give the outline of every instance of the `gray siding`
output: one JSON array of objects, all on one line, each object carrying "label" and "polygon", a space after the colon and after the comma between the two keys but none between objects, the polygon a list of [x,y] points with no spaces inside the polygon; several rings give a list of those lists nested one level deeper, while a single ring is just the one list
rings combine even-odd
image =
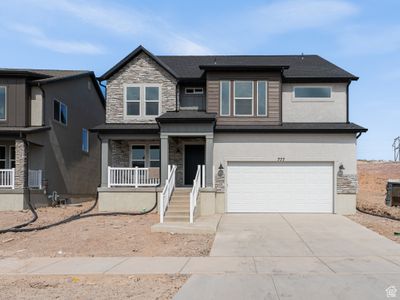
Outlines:
[{"label": "gray siding", "polygon": [[0,121],[0,126],[27,126],[29,121],[28,115],[29,111],[27,103],[27,90],[26,83],[25,79],[17,78],[0,78],[0,86],[6,86],[6,97],[7,113],[5,121]]},{"label": "gray siding", "polygon": [[[217,113],[217,124],[222,125],[237,125],[241,124],[252,125],[262,124],[267,125],[278,125],[281,121],[281,77],[279,73],[263,72],[212,72],[207,75],[207,112]],[[231,89],[231,116],[220,116],[220,80],[264,80],[268,81],[268,116],[256,116],[256,105],[254,105],[254,116],[249,117],[233,116],[233,92]]]},{"label": "gray siding", "polygon": [[[88,87],[89,77],[84,77],[79,79],[50,83],[42,86],[45,91],[45,117],[47,125],[51,125],[52,129],[44,133],[42,139],[43,149],[45,157],[45,175],[48,182],[48,188],[50,193],[54,190],[62,194],[71,195],[95,195],[97,186],[100,184],[100,144],[96,134],[90,134],[89,153],[86,153],[81,150],[82,140],[82,128],[90,129],[104,122],[105,116],[104,108],[100,101],[92,82],[90,90]],[[68,106],[68,126],[63,125],[53,120],[53,104],[54,98],[64,103]]]}]

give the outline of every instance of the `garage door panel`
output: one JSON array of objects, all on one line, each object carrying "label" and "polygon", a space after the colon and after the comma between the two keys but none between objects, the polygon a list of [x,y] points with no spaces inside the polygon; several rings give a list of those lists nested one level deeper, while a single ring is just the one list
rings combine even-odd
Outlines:
[{"label": "garage door panel", "polygon": [[237,163],[228,165],[227,184],[227,212],[332,212],[333,208],[333,176],[332,165],[328,163],[313,164],[309,163],[290,163],[286,164],[264,163]]}]

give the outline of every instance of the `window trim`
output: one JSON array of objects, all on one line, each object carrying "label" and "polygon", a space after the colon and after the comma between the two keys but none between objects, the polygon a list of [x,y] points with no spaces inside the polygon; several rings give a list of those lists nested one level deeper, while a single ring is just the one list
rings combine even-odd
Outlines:
[{"label": "window trim", "polygon": [[12,151],[11,150],[13,147],[15,152],[16,150],[16,149],[15,145],[9,145],[9,149],[8,158],[9,158],[8,165],[9,169],[12,169],[12,164],[11,164],[14,160],[14,164],[16,164],[16,151],[15,153],[14,151],[15,155],[14,159],[11,158],[11,155]]},{"label": "window trim", "polygon": [[7,86],[2,86],[4,85],[0,86],[0,88],[4,88],[5,101],[3,102],[5,103],[4,108],[5,109],[4,112],[4,119],[0,118],[0,121],[7,121],[7,107],[8,109],[7,101],[8,103],[7,98]]},{"label": "window trim", "polygon": [[[292,101],[295,102],[333,102],[334,100],[332,96],[333,89],[332,86],[324,85],[295,85],[294,87],[293,85],[292,97]],[[329,88],[330,90],[330,97],[296,97],[295,92],[296,88]]]},{"label": "window trim", "polygon": [[[82,128],[82,145],[81,150],[85,153],[89,153],[90,151],[90,147],[89,140],[90,142],[89,130],[86,128]],[[84,145],[83,132],[86,132],[86,139],[87,149],[84,148]]]},{"label": "window trim", "polygon": [[[64,126],[68,126],[68,106],[63,102],[55,98],[53,101],[53,121],[57,122],[57,123],[62,125]],[[56,120],[54,117],[54,102],[58,102],[59,104],[59,120]],[[62,107],[63,105],[66,109],[66,121],[65,123],[61,122],[61,115]]]},{"label": "window trim", "polygon": [[[233,100],[234,112],[234,116],[241,117],[249,117],[254,116],[254,80],[236,80],[234,81],[233,94]],[[236,94],[236,83],[239,82],[250,82],[251,84],[252,89],[251,104],[251,114],[239,114],[239,116],[236,112],[236,99],[248,100],[251,98],[249,97],[236,97],[235,92]]]},{"label": "window trim", "polygon": [[[257,116],[267,117],[268,115],[268,80],[258,80],[256,85],[257,89]],[[258,92],[260,82],[264,82],[265,86],[265,100],[264,98],[265,104],[265,114],[260,114],[259,111],[259,90]]]},{"label": "window trim", "polygon": [[[161,115],[162,101],[162,88],[161,84],[149,83],[129,83],[123,85],[123,93],[124,93],[123,97],[124,105],[123,103],[124,115],[124,119],[129,120],[140,118],[144,118],[148,119],[155,118]],[[151,102],[155,103],[157,101],[153,100],[146,101],[145,96],[145,87],[158,87],[159,91],[158,110],[158,115],[146,115],[146,102]],[[139,87],[139,96],[140,94],[139,100],[127,100],[127,87]],[[132,102],[139,103],[139,115],[127,115],[127,101]]]},{"label": "window trim", "polygon": [[[203,95],[204,93],[204,88],[202,87],[185,87],[185,94],[192,95]],[[188,91],[189,89],[193,89],[193,93],[189,93]],[[196,92],[196,88],[197,90],[201,90],[201,92]]]},{"label": "window trim", "polygon": [[[221,80],[220,83],[220,116],[230,116],[231,114],[231,81],[229,80]],[[222,114],[222,84],[223,82],[227,82],[228,84],[228,114]]]},{"label": "window trim", "polygon": [[[148,144],[148,168],[156,168],[158,167],[151,167],[151,163],[152,161],[156,161],[160,162],[160,166],[158,168],[161,168],[161,145],[159,144]],[[156,160],[152,159],[151,158],[151,154],[150,154],[151,152],[150,151],[152,146],[157,146],[159,149],[160,155],[159,159]]]}]

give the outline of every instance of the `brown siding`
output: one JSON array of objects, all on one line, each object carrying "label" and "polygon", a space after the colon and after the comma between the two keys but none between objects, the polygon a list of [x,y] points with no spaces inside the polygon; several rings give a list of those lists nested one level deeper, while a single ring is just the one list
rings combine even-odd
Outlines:
[{"label": "brown siding", "polygon": [[27,117],[28,112],[27,109],[27,95],[26,91],[27,89],[25,79],[15,78],[0,78],[0,86],[6,86],[6,106],[7,104],[6,121],[0,121],[0,126],[27,126],[29,121]]},{"label": "brown siding", "polygon": [[[222,125],[238,125],[242,124],[251,125],[279,125],[281,121],[281,77],[280,73],[262,72],[214,72],[207,74],[207,112],[217,113],[217,124]],[[220,99],[220,80],[264,80],[268,81],[268,116],[256,116],[256,101],[254,104],[254,116],[249,117],[233,116],[233,100],[231,100],[231,116],[220,116],[219,97]],[[254,94],[256,99],[257,92],[256,89]],[[233,94],[231,91],[231,97]]]}]

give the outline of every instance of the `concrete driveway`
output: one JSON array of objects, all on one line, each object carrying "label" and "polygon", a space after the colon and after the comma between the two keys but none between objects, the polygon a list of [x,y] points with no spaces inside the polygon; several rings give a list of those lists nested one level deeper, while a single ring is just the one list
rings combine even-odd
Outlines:
[{"label": "concrete driveway", "polygon": [[[400,245],[375,233],[343,216],[323,214],[228,214],[222,217],[210,255],[215,258],[215,263],[220,262],[222,266],[215,265],[205,268],[209,273],[193,275],[177,294],[175,299],[381,299],[387,299],[387,292],[394,292],[400,300]],[[214,272],[215,269],[228,271],[218,273]]]}]

